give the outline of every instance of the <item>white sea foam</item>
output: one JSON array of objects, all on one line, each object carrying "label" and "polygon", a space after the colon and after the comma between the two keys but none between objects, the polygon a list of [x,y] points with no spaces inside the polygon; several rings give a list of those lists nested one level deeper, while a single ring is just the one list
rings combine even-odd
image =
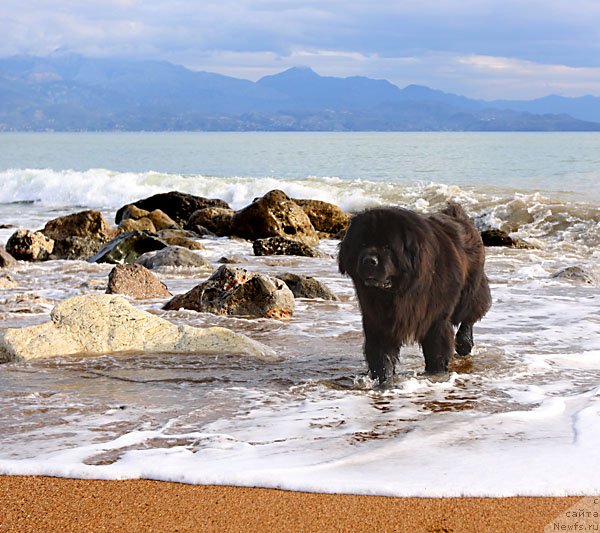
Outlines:
[{"label": "white sea foam", "polygon": [[[594,474],[600,466],[597,444],[600,434],[600,355],[597,348],[600,337],[600,294],[596,286],[574,285],[568,280],[548,280],[548,270],[538,268],[546,256],[540,251],[510,256],[510,271],[504,253],[489,251],[488,271],[493,281],[494,306],[476,329],[477,347],[466,368],[459,359],[447,379],[435,380],[422,376],[422,357],[417,347],[404,348],[399,375],[381,390],[363,377],[360,316],[349,281],[336,274],[333,260],[295,259],[294,270],[310,269],[346,295],[341,303],[300,301],[292,323],[218,318],[196,313],[174,313],[170,318],[195,325],[219,323],[240,329],[286,353],[286,360],[267,369],[230,366],[226,361],[131,359],[62,360],[56,364],[39,362],[22,367],[13,364],[0,378],[4,435],[0,458],[0,473],[48,475],[106,479],[143,478],[193,483],[272,487],[294,490],[409,496],[468,496],[571,495],[598,493],[600,482]],[[227,245],[251,266],[268,270],[268,264],[250,256],[245,243],[232,242]],[[24,369],[28,387],[41,385],[40,394],[20,396],[6,391],[22,389],[21,374]],[[218,377],[222,371],[231,382],[204,386],[202,376]],[[41,279],[49,265],[32,266],[33,279]],[[63,273],[64,282],[82,274],[74,265]],[[183,291],[194,285],[194,279],[177,278]],[[214,259],[224,241],[209,241]],[[323,248],[335,247],[334,241],[324,241]]]}]

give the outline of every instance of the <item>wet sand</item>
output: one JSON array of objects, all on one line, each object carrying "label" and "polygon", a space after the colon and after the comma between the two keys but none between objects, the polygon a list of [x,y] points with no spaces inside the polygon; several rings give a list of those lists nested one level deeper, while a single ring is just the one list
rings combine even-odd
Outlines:
[{"label": "wet sand", "polygon": [[581,498],[400,498],[302,493],[265,489],[189,485],[141,480],[105,481],[36,477],[0,476],[0,531],[37,532],[151,531],[160,532],[208,531],[271,532],[319,531],[478,532],[529,532],[540,531],[558,515]]}]

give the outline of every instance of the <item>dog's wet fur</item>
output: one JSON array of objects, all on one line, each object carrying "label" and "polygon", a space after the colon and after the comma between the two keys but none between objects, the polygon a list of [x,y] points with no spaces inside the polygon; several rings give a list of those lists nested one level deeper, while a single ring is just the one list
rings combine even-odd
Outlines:
[{"label": "dog's wet fur", "polygon": [[447,372],[449,359],[456,353],[462,356],[469,355],[473,346],[473,324],[481,319],[492,305],[488,281],[484,271],[485,252],[480,234],[458,204],[449,203],[443,211],[432,215],[422,215],[406,209],[393,207],[369,209],[354,216],[340,245],[338,261],[340,273],[349,275],[354,283],[362,314],[365,338],[364,351],[371,378],[382,383],[395,372],[401,345],[416,341],[421,345],[425,360],[425,370],[429,373]]}]

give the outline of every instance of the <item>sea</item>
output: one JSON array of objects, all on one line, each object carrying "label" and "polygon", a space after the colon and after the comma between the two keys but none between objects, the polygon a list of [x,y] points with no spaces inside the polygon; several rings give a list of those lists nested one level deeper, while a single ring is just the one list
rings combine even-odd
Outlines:
[{"label": "sea", "polygon": [[[183,293],[207,278],[223,256],[236,258],[248,270],[273,274],[289,272],[313,276],[327,285],[340,300],[297,299],[294,317],[288,321],[223,317],[191,311],[162,311],[164,299],[132,301],[133,305],[179,324],[228,327],[270,346],[278,356],[269,361],[234,355],[120,354],[63,357],[0,364],[0,474],[107,479],[141,478],[186,483],[278,488],[287,490],[416,497],[591,495],[600,489],[600,133],[189,133],[0,133],[0,243],[4,244],[17,228],[40,229],[48,219],[86,209],[98,209],[112,222],[120,206],[156,193],[174,190],[224,200],[237,210],[272,189],[281,189],[291,197],[325,200],[352,212],[379,205],[393,205],[433,213],[450,200],[459,202],[480,228],[500,228],[533,245],[530,249],[487,248],[486,268],[493,296],[492,310],[476,325],[473,355],[453,360],[448,375],[434,378],[424,374],[424,361],[418,346],[403,347],[397,375],[381,388],[368,379],[362,352],[361,316],[351,281],[336,270],[337,240],[323,239],[318,247],[326,257],[254,256],[250,242],[225,238],[204,238],[201,253],[213,268],[158,270],[157,274],[173,294]],[[48,321],[52,306],[68,297],[105,291],[111,265],[72,260],[20,264],[9,272],[16,286],[0,291],[0,328],[18,328]],[[560,274],[576,266],[575,277]]]}]

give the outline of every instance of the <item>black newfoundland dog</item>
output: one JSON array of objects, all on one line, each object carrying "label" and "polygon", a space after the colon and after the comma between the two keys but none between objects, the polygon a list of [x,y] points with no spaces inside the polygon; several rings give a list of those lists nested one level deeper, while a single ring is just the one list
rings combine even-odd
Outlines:
[{"label": "black newfoundland dog", "polygon": [[[348,274],[353,280],[362,313],[365,338],[364,350],[371,377],[382,383],[393,374],[401,345],[416,341],[421,345],[425,360],[425,370],[429,373],[446,372],[449,358],[455,354],[468,355],[473,347],[473,324],[484,316],[492,302],[487,278],[484,272],[485,253],[480,235],[458,204],[450,203],[442,212],[427,216],[400,208],[378,208],[367,210],[354,216],[339,249],[339,269],[342,274]],[[458,326],[458,332],[454,335],[454,326]]]}]

